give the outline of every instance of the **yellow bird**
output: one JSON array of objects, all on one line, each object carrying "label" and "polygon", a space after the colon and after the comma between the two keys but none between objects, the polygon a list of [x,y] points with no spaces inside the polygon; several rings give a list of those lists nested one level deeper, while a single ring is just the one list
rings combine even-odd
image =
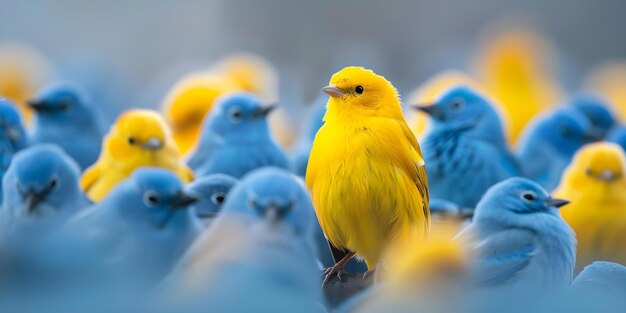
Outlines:
[{"label": "yellow bird", "polygon": [[97,202],[103,199],[110,191],[117,184],[128,177],[136,168],[148,166],[165,168],[175,173],[180,179],[186,183],[193,180],[193,173],[180,159],[179,152],[164,121],[158,113],[151,110],[134,109],[123,113],[117,120],[103,141],[103,147],[98,161],[91,167],[86,170],[81,178],[81,187],[92,201]]},{"label": "yellow bird", "polygon": [[[428,208],[429,200],[427,178],[423,159],[419,145],[404,119],[397,91],[385,78],[361,67],[346,67],[331,77],[329,85],[321,90],[330,95],[323,125],[315,136],[306,174],[306,183],[312,195],[312,199],[320,225],[330,243],[334,248],[336,265],[327,270],[326,279],[343,272],[343,266],[355,254],[364,259],[370,269],[377,266],[386,245],[400,233],[412,230],[424,235],[428,228],[430,217]],[[342,249],[346,254],[339,260],[338,254]]]},{"label": "yellow bird", "polygon": [[601,65],[594,69],[590,75],[587,83],[590,89],[605,98],[612,107],[618,114],[621,121],[626,121],[626,88],[624,88],[624,83],[626,80],[626,61],[622,61],[620,62],[613,62]]},{"label": "yellow bird", "polygon": [[579,270],[596,260],[611,261],[624,264],[626,260],[626,199],[626,158],[620,146],[605,142],[588,145],[579,151],[565,172],[559,185],[554,193],[555,197],[571,200],[571,204],[563,208],[561,212],[563,217],[575,231],[578,241],[577,250],[577,266]]},{"label": "yellow bird", "polygon": [[514,144],[527,123],[538,114],[551,107],[558,104],[562,97],[562,90],[555,77],[551,65],[557,63],[552,60],[553,50],[547,40],[531,29],[523,28],[515,28],[493,36],[479,51],[476,62],[476,69],[478,77],[495,100],[502,105],[502,111],[506,119],[511,124],[507,128],[509,141]]}]

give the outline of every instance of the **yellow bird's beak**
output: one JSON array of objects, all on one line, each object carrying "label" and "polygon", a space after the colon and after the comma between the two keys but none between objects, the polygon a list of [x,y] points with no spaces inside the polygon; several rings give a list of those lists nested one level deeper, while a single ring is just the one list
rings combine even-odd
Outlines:
[{"label": "yellow bird's beak", "polygon": [[341,97],[345,95],[345,93],[340,89],[333,85],[328,85],[330,86],[323,87],[321,90],[332,97]]},{"label": "yellow bird's beak", "polygon": [[142,145],[143,148],[149,150],[157,150],[163,147],[163,142],[159,139],[155,137],[152,137]]}]

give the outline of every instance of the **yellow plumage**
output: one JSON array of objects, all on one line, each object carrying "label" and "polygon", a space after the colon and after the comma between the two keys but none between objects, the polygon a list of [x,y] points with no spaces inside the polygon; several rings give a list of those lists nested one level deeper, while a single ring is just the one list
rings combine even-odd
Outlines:
[{"label": "yellow plumage", "polygon": [[596,143],[585,147],[578,152],[570,166],[566,170],[558,187],[554,193],[555,197],[571,200],[571,204],[564,207],[561,212],[563,217],[575,231],[578,241],[577,250],[577,268],[581,269],[593,261],[600,260],[622,263],[626,262],[626,197],[626,162],[624,154],[620,146],[610,143]]},{"label": "yellow plumage", "polygon": [[148,166],[165,168],[175,173],[183,181],[187,183],[193,180],[193,174],[187,166],[181,162],[179,153],[171,137],[170,132],[165,123],[158,113],[150,110],[135,109],[123,113],[117,120],[104,140],[102,151],[98,160],[94,165],[86,170],[81,178],[81,186],[91,200],[97,202],[101,200],[121,181],[127,178],[136,168]]},{"label": "yellow plumage", "polygon": [[[352,251],[364,259],[370,268],[374,267],[380,260],[383,249],[397,234],[414,228],[418,233],[425,234],[430,218],[428,208],[429,201],[427,179],[423,159],[418,143],[405,121],[396,90],[385,78],[361,67],[347,67],[332,76],[330,83],[331,87],[342,92],[344,96],[331,96],[324,119],[325,123],[318,132],[314,141],[307,169],[306,180],[320,224],[327,238],[335,247]],[[359,95],[357,87],[362,87],[363,92]]]}]

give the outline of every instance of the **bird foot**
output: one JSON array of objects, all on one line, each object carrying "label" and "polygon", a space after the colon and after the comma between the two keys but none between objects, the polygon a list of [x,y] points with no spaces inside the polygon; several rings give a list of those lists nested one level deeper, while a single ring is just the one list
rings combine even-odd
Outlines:
[{"label": "bird foot", "polygon": [[324,285],[331,280],[333,276],[337,276],[340,281],[342,280],[341,275],[345,274],[346,272],[344,269],[344,265],[338,263],[333,266],[325,269],[325,270],[323,274],[324,278],[323,285]]}]

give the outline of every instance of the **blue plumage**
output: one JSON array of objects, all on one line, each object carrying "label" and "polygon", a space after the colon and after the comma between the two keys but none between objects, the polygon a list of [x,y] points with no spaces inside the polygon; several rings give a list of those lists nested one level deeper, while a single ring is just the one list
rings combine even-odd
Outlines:
[{"label": "blue plumage", "polygon": [[238,180],[230,176],[222,174],[213,174],[199,179],[189,184],[186,188],[188,192],[197,196],[199,200],[193,204],[191,208],[202,221],[204,225],[208,227],[220,212],[222,207],[228,196],[228,194],[231,189],[238,181]]}]

